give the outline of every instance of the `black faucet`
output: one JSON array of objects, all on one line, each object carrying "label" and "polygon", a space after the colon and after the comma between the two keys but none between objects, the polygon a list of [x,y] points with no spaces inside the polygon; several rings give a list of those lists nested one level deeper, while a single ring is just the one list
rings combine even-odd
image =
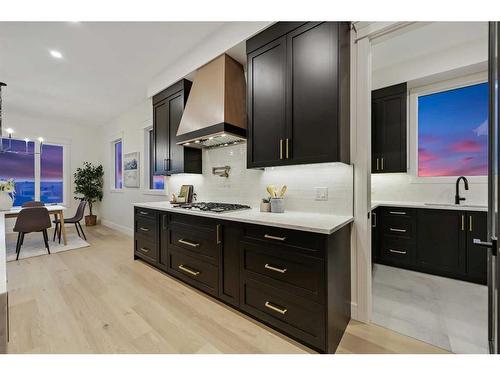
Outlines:
[{"label": "black faucet", "polygon": [[464,180],[465,190],[469,190],[468,185],[468,181],[464,176],[460,176],[459,178],[458,176],[456,183],[456,187],[455,204],[459,205],[461,200],[462,201],[463,201],[467,198],[463,197],[460,197],[459,192],[459,186],[460,180]]}]

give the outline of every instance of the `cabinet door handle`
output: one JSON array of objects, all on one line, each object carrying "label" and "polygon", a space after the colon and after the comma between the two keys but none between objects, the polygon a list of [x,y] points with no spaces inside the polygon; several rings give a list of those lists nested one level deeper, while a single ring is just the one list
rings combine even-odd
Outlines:
[{"label": "cabinet door handle", "polygon": [[149,213],[145,211],[140,211],[139,213],[142,215],[149,215]]},{"label": "cabinet door handle", "polygon": [[280,139],[280,160],[284,159],[283,158],[283,139]]},{"label": "cabinet door handle", "polygon": [[286,138],[286,159],[289,159],[289,140],[290,139]]},{"label": "cabinet door handle", "polygon": [[376,169],[378,172],[379,168],[379,158],[377,158],[376,161]]},{"label": "cabinet door handle", "polygon": [[465,215],[461,215],[461,230],[464,231],[465,229]]},{"label": "cabinet door handle", "polygon": [[184,239],[179,239],[178,242],[192,247],[199,247],[200,245],[199,243],[195,243],[188,241]]},{"label": "cabinet door handle", "polygon": [[390,231],[397,232],[406,233],[407,230],[404,229],[390,228],[389,227]]},{"label": "cabinet door handle", "polygon": [[397,215],[406,215],[406,212],[400,211],[391,211],[388,213],[392,214]]},{"label": "cabinet door handle", "polygon": [[221,244],[222,240],[221,242],[221,235],[220,231],[221,229],[221,225],[219,224],[217,224],[216,229],[216,242],[217,244]]},{"label": "cabinet door handle", "polygon": [[266,234],[265,233],[264,238],[269,239],[277,240],[281,241],[285,241],[286,239],[286,237],[279,237]]},{"label": "cabinet door handle", "polygon": [[283,315],[285,315],[287,311],[287,309],[285,308],[281,308],[274,305],[268,301],[265,302],[265,307],[272,310],[277,312]]},{"label": "cabinet door handle", "polygon": [[164,159],[164,171],[167,171],[167,159]]},{"label": "cabinet door handle", "polygon": [[473,230],[473,221],[472,216],[469,216],[469,231],[472,232]]},{"label": "cabinet door handle", "polygon": [[390,249],[388,250],[392,253],[405,254],[408,252],[404,251],[397,250],[391,249]]},{"label": "cabinet door handle", "polygon": [[194,276],[198,276],[200,273],[200,271],[196,271],[191,269],[187,267],[182,264],[178,266],[179,269],[185,272]]},{"label": "cabinet door handle", "polygon": [[372,227],[375,228],[377,227],[377,216],[375,212],[372,212]]},{"label": "cabinet door handle", "polygon": [[145,232],[149,232],[151,230],[148,228],[140,227],[140,230]]},{"label": "cabinet door handle", "polygon": [[382,156],[381,161],[381,169],[383,172],[384,168],[384,159]]},{"label": "cabinet door handle", "polygon": [[149,253],[151,250],[147,248],[141,247],[140,250],[141,251],[145,253]]},{"label": "cabinet door handle", "polygon": [[287,268],[281,268],[275,267],[266,263],[264,267],[266,269],[267,269],[284,274],[287,270]]},{"label": "cabinet door handle", "polygon": [[166,219],[167,215],[163,215],[162,218],[162,226],[165,231],[166,228]]}]

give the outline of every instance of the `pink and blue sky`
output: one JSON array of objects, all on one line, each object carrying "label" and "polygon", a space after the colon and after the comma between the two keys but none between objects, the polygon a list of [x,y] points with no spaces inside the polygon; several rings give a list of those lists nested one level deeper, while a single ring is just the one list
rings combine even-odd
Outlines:
[{"label": "pink and blue sky", "polygon": [[487,153],[488,145],[488,83],[484,83],[428,95],[420,96],[418,100],[418,125],[419,129],[418,142],[418,174],[423,177],[438,176],[476,176],[487,175],[488,159]]}]

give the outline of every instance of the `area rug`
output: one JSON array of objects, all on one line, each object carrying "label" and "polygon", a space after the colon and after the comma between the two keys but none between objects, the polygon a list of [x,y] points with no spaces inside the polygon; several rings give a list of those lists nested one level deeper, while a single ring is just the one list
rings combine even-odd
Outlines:
[{"label": "area rug", "polygon": [[[44,245],[43,236],[41,233],[32,233],[25,235],[24,242],[20,253],[19,260],[25,259],[38,256],[48,256],[47,250]],[[52,254],[88,247],[90,244],[81,238],[75,233],[67,233],[67,245],[64,245],[61,238],[61,244],[58,243],[57,239],[53,243],[51,234],[49,231],[49,245],[51,253]],[[17,234],[6,234],[7,262],[14,261],[16,260],[16,252]]]}]

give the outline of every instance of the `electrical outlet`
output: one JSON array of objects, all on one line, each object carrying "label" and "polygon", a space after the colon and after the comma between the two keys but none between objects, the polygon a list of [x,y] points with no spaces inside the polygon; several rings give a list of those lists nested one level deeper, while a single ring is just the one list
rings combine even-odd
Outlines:
[{"label": "electrical outlet", "polygon": [[315,200],[320,201],[327,201],[328,199],[328,188],[326,187],[315,187]]}]

